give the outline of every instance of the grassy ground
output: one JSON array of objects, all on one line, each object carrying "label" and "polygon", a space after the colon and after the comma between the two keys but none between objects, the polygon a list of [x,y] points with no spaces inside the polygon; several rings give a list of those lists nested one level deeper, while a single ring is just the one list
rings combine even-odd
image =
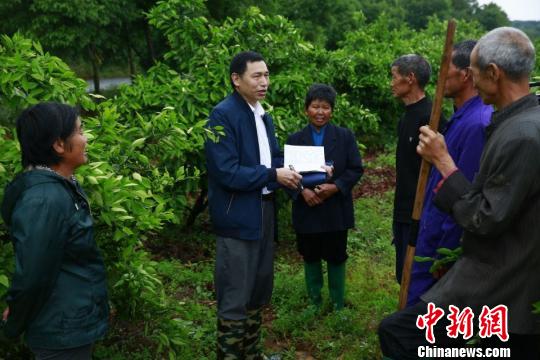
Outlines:
[{"label": "grassy ground", "polygon": [[[322,311],[318,312],[309,306],[304,284],[302,260],[296,251],[288,206],[280,214],[280,242],[277,248],[275,267],[275,284],[272,303],[264,312],[263,339],[267,353],[279,353],[283,359],[379,359],[380,353],[376,330],[381,319],[396,309],[399,290],[394,278],[394,253],[391,245],[392,191],[388,191],[388,168],[393,162],[392,156],[382,155],[368,160],[363,182],[370,184],[355,192],[362,196],[355,201],[356,228],[350,232],[348,251],[350,256],[347,265],[347,307],[339,313],[331,312],[326,285],[323,294],[325,300]],[[189,359],[215,359],[215,343],[216,306],[213,288],[214,239],[208,230],[208,220],[203,217],[197,227],[188,234],[179,234],[173,228],[148,245],[154,256],[156,270],[162,277],[164,288],[162,304],[149,311],[143,319],[115,319],[109,337],[99,344],[95,353],[95,359],[147,359],[166,358]]]},{"label": "grassy ground", "polygon": [[[265,312],[263,334],[265,347],[269,353],[278,353],[285,359],[380,359],[380,354],[376,330],[381,319],[397,307],[398,287],[394,280],[393,259],[393,249],[390,244],[391,234],[391,191],[381,195],[357,200],[355,204],[357,216],[357,228],[350,233],[349,252],[350,257],[347,264],[347,307],[341,312],[331,312],[326,287],[323,292],[325,300],[322,311],[318,312],[309,306],[305,290],[301,258],[297,255],[291,233],[287,231],[278,247],[275,268],[275,283],[272,304]],[[115,325],[106,340],[99,344],[95,353],[95,359],[148,359],[165,358],[190,359],[215,359],[215,315],[216,307],[213,290],[213,269],[212,236],[207,234],[203,236],[194,235],[182,241],[196,241],[202,253],[209,251],[210,257],[193,262],[173,259],[160,259],[155,265],[157,271],[162,277],[167,301],[161,309],[157,308],[143,320],[114,319]]]},{"label": "grassy ground", "polygon": [[[351,232],[349,246],[350,257],[347,264],[347,298],[348,306],[341,312],[329,312],[330,305],[326,303],[322,313],[318,313],[308,306],[304,285],[302,266],[300,261],[291,261],[285,257],[278,260],[277,265],[276,281],[272,308],[275,313],[275,318],[271,324],[267,324],[267,337],[274,340],[279,346],[284,359],[304,359],[312,357],[318,359],[375,359],[380,357],[379,347],[376,332],[378,324],[383,317],[393,311],[397,305],[398,288],[394,281],[393,260],[393,250],[390,245],[391,193],[386,193],[381,196],[356,200],[357,229]],[[328,298],[326,288],[323,297]]]}]

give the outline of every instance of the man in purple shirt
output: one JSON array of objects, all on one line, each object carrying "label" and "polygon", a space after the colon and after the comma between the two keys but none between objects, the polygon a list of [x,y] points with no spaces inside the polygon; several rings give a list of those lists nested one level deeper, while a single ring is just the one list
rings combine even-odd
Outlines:
[{"label": "man in purple shirt", "polygon": [[[448,72],[445,88],[445,97],[453,99],[455,112],[446,126],[444,133],[449,153],[455,161],[457,166],[471,182],[479,167],[479,161],[485,141],[485,128],[489,123],[492,111],[492,106],[484,105],[473,85],[472,76],[470,69],[470,54],[476,43],[472,40],[467,40],[453,46],[452,59]],[[450,215],[436,208],[432,200],[438,184],[443,179],[439,171],[433,166],[426,188],[426,192],[415,255],[425,257],[437,257],[436,249],[441,248],[455,249],[459,246],[463,229],[455,223]],[[420,297],[437,281],[437,277],[444,271],[432,274],[429,270],[433,262],[414,262],[408,296],[407,306],[413,305],[420,301]]]}]

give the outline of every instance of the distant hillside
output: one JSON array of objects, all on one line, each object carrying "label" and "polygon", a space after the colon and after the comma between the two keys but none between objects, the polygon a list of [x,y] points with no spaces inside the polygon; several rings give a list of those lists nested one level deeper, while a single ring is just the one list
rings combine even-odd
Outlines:
[{"label": "distant hillside", "polygon": [[540,21],[511,21],[512,26],[520,29],[526,33],[531,39],[534,42],[535,39],[540,39]]}]

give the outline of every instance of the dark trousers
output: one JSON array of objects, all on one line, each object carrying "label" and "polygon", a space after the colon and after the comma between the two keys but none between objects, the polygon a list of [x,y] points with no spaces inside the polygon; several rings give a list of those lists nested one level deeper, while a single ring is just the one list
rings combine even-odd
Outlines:
[{"label": "dark trousers", "polygon": [[[422,301],[417,304],[394,313],[382,320],[378,332],[381,349],[384,356],[397,360],[418,359],[418,346],[426,346],[442,348],[456,347],[466,347],[466,340],[459,336],[456,340],[448,337],[446,328],[449,324],[446,315],[438,321],[434,328],[435,343],[430,345],[425,338],[425,329],[421,330],[416,327],[416,322],[418,315],[425,315],[427,312],[427,304]],[[481,340],[480,347],[487,348],[511,348],[511,359],[536,360],[540,360],[540,335],[520,335],[510,333],[508,342],[501,342],[497,336]],[[475,325],[477,325],[477,318],[475,317]],[[449,309],[445,309],[445,315]]]},{"label": "dark trousers", "polygon": [[274,201],[263,201],[263,230],[261,239],[252,241],[217,236],[217,240],[215,274],[214,278],[217,297],[218,317],[227,320],[243,320],[247,318],[247,311],[257,309],[270,302],[273,286],[274,229]]},{"label": "dark trousers", "polygon": [[89,344],[83,346],[67,349],[54,350],[44,349],[39,349],[33,348],[31,349],[35,356],[35,360],[91,360],[92,356],[92,352],[93,344]]},{"label": "dark trousers", "polygon": [[342,231],[315,233],[297,233],[297,247],[299,252],[303,257],[304,261],[309,263],[313,262],[317,262],[323,259],[332,264],[342,264],[348,257],[346,250],[347,244],[348,230],[344,230]]},{"label": "dark trousers", "polygon": [[395,269],[396,279],[399,284],[401,283],[402,274],[403,266],[406,254],[408,244],[409,240],[410,224],[401,222],[393,221],[393,237],[394,235],[393,243],[395,247],[396,253],[396,267]]}]

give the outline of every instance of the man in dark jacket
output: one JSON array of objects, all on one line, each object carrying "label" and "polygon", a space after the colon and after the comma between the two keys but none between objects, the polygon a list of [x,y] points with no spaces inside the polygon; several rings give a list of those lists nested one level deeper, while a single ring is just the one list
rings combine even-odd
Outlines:
[{"label": "man in dark jacket", "polygon": [[273,284],[273,246],[275,221],[274,202],[274,191],[280,184],[295,190],[302,177],[297,173],[279,166],[282,161],[271,117],[265,113],[259,101],[264,99],[269,85],[269,73],[263,57],[257,53],[249,51],[237,54],[230,63],[230,76],[234,92],[217,105],[210,114],[209,128],[220,127],[225,134],[216,141],[207,141],[205,146],[209,179],[209,203],[211,219],[217,238],[215,277],[218,311],[218,359],[258,359],[263,357],[258,345],[259,341],[261,320],[261,308],[270,301]]},{"label": "man in dark jacket", "polygon": [[[422,318],[417,317],[426,313],[427,303],[433,303],[446,311],[452,304],[462,311],[469,307],[479,328],[496,331],[500,337],[487,337],[481,340],[490,347],[510,348],[513,359],[540,359],[540,314],[533,314],[533,304],[540,300],[540,228],[537,223],[540,216],[540,164],[537,157],[540,152],[540,108],[535,95],[529,93],[528,79],[535,63],[535,50],[527,36],[518,29],[505,27],[492,30],[480,39],[471,54],[471,67],[474,83],[484,103],[494,105],[496,110],[486,131],[486,143],[481,158],[479,171],[472,183],[467,180],[448,152],[443,136],[422,126],[418,152],[438,169],[443,177],[434,200],[439,209],[450,214],[464,230],[462,243],[463,255],[443,278],[420,298],[424,301],[384,319],[378,330],[383,354],[396,359],[416,358],[426,342],[422,328]],[[446,346],[459,339],[447,338],[446,318],[441,318],[433,328],[436,347]],[[499,317],[484,318],[486,309],[500,309]]]},{"label": "man in dark jacket", "polygon": [[418,139],[418,129],[422,126],[428,124],[430,118],[432,103],[426,96],[424,89],[429,81],[431,70],[429,63],[420,55],[411,54],[401,56],[393,62],[391,69],[392,76],[391,87],[393,95],[401,100],[405,106],[405,112],[400,119],[398,125],[398,141],[396,151],[396,182],[393,217],[393,241],[396,251],[396,279],[400,284],[402,275],[402,270],[408,243],[413,205],[419,173],[421,160],[415,149]]}]

